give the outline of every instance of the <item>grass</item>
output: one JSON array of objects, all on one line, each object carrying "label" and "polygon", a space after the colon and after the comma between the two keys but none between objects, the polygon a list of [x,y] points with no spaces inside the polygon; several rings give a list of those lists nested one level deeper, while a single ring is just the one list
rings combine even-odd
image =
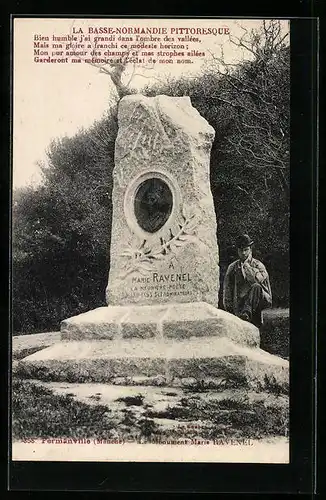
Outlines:
[{"label": "grass", "polygon": [[[111,408],[107,405],[81,402],[74,398],[74,394],[58,395],[51,390],[31,381],[14,378],[12,386],[12,423],[13,439],[40,438],[97,438],[108,439],[117,436],[134,436],[147,440],[153,435],[186,437],[193,435],[206,439],[226,438],[257,439],[273,436],[286,436],[288,432],[289,418],[288,397],[284,395],[261,395],[250,399],[248,395],[230,392],[228,398],[221,395],[217,398],[200,393],[185,393],[183,397],[162,411],[154,411],[146,402],[146,397],[141,394],[120,398],[116,400],[125,404],[121,411],[117,411],[116,405]],[[175,426],[168,428],[161,426],[159,419],[175,420]],[[200,422],[199,428],[194,431],[187,423]],[[180,422],[187,425],[180,428]],[[97,392],[96,399],[100,397]]]},{"label": "grass", "polygon": [[227,398],[216,400],[204,401],[197,397],[182,398],[178,406],[169,406],[166,410],[158,412],[149,410],[146,415],[153,418],[163,418],[175,420],[188,421],[205,421],[212,424],[202,428],[201,433],[204,438],[214,438],[223,437],[260,439],[268,436],[287,435],[289,423],[289,415],[288,402],[287,398],[274,399],[268,403],[263,400],[251,401],[245,396],[240,399]]},{"label": "grass", "polygon": [[15,360],[19,360],[24,358],[39,351],[41,347],[37,346],[35,347],[29,347],[19,350],[13,350],[12,355],[12,359]]},{"label": "grass", "polygon": [[[73,393],[64,396],[55,394],[51,390],[29,381],[14,378],[12,386],[12,430],[13,440],[32,438],[93,438],[110,439],[119,428],[126,435],[131,434],[143,438],[148,438],[157,431],[157,426],[152,419],[145,417],[138,418],[130,409],[123,410],[121,419],[118,423],[108,406],[97,404],[96,406],[76,401]],[[143,404],[144,396],[138,395],[134,397],[120,398],[127,406],[138,406]]]},{"label": "grass", "polygon": [[287,381],[283,383],[281,383],[277,381],[274,375],[268,376],[265,373],[264,379],[264,383],[262,386],[262,390],[264,390],[277,396],[279,396],[282,394],[289,395],[289,385]]},{"label": "grass", "polygon": [[139,394],[135,396],[128,396],[119,398],[115,401],[117,401],[125,403],[126,406],[142,406],[144,401],[144,396],[141,394]]},{"label": "grass", "polygon": [[114,426],[111,420],[110,412],[109,408],[103,405],[91,406],[81,402],[75,401],[71,395],[67,395],[63,396],[54,394],[51,390],[37,385],[28,381],[14,379],[12,385],[12,429],[13,439],[22,439],[30,437],[40,437],[44,438],[53,437],[88,438],[88,437],[111,438],[111,432]]}]

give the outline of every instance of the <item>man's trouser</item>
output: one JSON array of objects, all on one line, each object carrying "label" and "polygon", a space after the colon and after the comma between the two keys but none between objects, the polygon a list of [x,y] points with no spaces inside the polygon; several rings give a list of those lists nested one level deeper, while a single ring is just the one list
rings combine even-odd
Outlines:
[{"label": "man's trouser", "polygon": [[271,301],[267,293],[263,289],[261,285],[255,282],[250,288],[247,294],[243,298],[241,302],[240,309],[240,316],[248,316],[248,320],[252,322],[257,327],[261,326],[262,322],[262,316],[261,311],[271,305]]}]

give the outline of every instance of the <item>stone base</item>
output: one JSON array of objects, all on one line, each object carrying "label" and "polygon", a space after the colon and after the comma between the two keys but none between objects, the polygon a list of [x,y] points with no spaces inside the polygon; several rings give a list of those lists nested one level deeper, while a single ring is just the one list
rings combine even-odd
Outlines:
[{"label": "stone base", "polygon": [[206,343],[206,338],[215,337],[225,337],[241,345],[251,347],[259,347],[260,338],[259,331],[255,326],[236,317],[205,302],[193,302],[191,303],[180,303],[160,305],[138,306],[111,306],[98,308],[65,320],[61,324],[61,338],[66,341],[81,340],[106,340],[136,338],[148,339],[153,338],[174,338],[179,339],[195,337],[205,337],[200,343]]},{"label": "stone base", "polygon": [[204,302],[150,306],[112,306],[99,308],[63,321],[61,325],[61,341],[56,344],[33,354],[18,362],[16,372],[24,377],[53,381],[80,382],[104,382],[113,384],[136,385],[155,385],[200,388],[204,387],[219,388],[226,382],[228,386],[241,387],[253,387],[264,390],[276,386],[282,391],[288,389],[288,361],[259,349],[259,331],[255,326],[213,306]]},{"label": "stone base", "polygon": [[63,341],[31,355],[17,363],[16,373],[23,377],[52,381],[83,382],[106,382],[114,384],[149,385],[202,387],[204,385],[214,388],[220,386],[223,380],[235,387],[249,387],[261,390],[275,389],[285,393],[288,388],[289,366],[288,361],[256,348],[243,347],[223,337],[219,338],[215,336],[204,338],[193,337],[184,340],[168,339],[130,339],[86,341]]}]

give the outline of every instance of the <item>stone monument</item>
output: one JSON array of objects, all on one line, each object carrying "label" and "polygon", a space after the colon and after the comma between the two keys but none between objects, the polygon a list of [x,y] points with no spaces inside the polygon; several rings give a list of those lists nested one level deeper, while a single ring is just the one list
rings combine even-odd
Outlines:
[{"label": "stone monument", "polygon": [[163,96],[151,98],[133,95],[122,99],[119,109],[119,130],[116,142],[114,179],[110,277],[107,289],[107,303],[111,305],[188,303],[202,301],[217,306],[219,281],[218,266],[218,249],[216,237],[216,220],[209,176],[210,152],[215,133],[213,129],[191,104],[189,97],[178,98]]},{"label": "stone monument", "polygon": [[20,367],[26,375],[68,381],[102,381],[117,383],[183,385],[190,381],[206,380],[213,384],[222,378],[231,378],[246,385],[264,382],[269,375],[285,382],[288,376],[288,362],[259,349],[259,332],[256,327],[218,308],[219,274],[215,211],[210,186],[210,153],[215,131],[192,105],[189,97],[180,97],[131,95],[123,98],[119,104],[112,200],[113,207],[109,278],[106,293],[107,305],[65,320],[61,323],[61,342],[21,360]]}]

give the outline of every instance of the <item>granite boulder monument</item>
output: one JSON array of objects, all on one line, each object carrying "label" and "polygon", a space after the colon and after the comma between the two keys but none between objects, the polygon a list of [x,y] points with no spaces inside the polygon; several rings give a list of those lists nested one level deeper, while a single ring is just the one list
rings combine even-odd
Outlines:
[{"label": "granite boulder monument", "polygon": [[286,383],[288,376],[288,362],[259,349],[259,330],[254,326],[218,308],[219,270],[216,216],[210,186],[210,153],[215,134],[214,130],[192,105],[189,97],[181,97],[130,95],[121,99],[118,110],[118,135],[116,140],[112,201],[113,210],[110,250],[110,268],[106,293],[107,305],[61,321],[61,341],[20,361],[20,369],[29,377],[40,375],[43,379],[138,384],[184,385],[204,380],[214,386],[223,378],[229,378],[245,385],[263,384],[266,377],[273,376],[281,383]]}]

